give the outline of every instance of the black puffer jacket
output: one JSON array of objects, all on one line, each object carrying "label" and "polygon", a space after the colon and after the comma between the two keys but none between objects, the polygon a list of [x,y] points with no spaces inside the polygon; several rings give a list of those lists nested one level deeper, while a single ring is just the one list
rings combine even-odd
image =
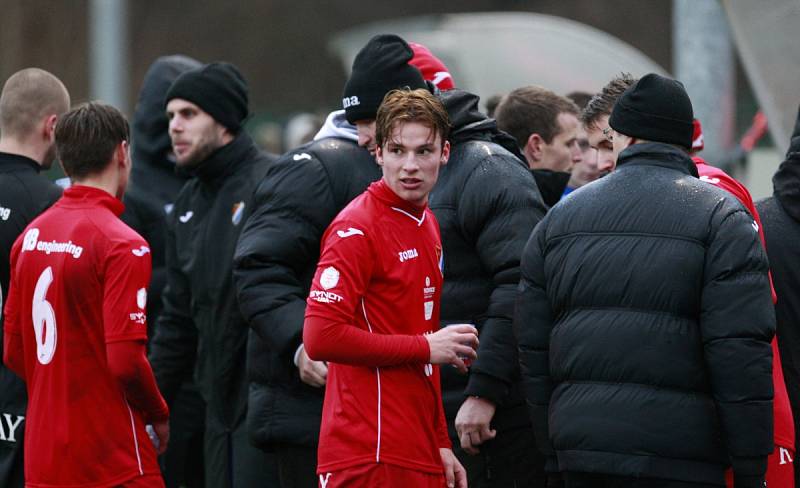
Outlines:
[{"label": "black puffer jacket", "polygon": [[[778,300],[775,306],[777,327],[778,342],[787,390],[792,407],[796,434],[800,433],[800,174],[800,118],[799,116],[786,158],[773,177],[774,195],[756,203],[764,230],[774,285]],[[796,469],[795,480],[800,484],[800,469]]]},{"label": "black puffer jacket", "polygon": [[481,341],[477,359],[472,366],[468,377],[460,375],[452,368],[442,368],[443,399],[451,435],[455,416],[466,395],[478,395],[489,399],[499,405],[492,424],[499,430],[529,425],[520,389],[516,350],[511,328],[516,287],[519,280],[519,261],[524,245],[537,222],[544,216],[545,209],[534,180],[511,137],[497,129],[493,119],[489,119],[478,110],[478,96],[459,90],[451,90],[440,94],[453,126],[450,159],[440,172],[438,181],[429,199],[429,205],[439,221],[443,246],[444,276],[441,317],[443,325],[451,323],[473,323],[479,328]]},{"label": "black puffer jacket", "polygon": [[272,160],[271,156],[259,150],[243,130],[232,142],[217,150],[193,170],[194,177],[188,181],[179,194],[169,218],[166,245],[167,285],[163,293],[164,307],[155,327],[155,334],[151,342],[150,359],[159,387],[169,402],[184,377],[183,373],[197,355],[196,380],[207,406],[208,414],[223,426],[233,429],[243,420],[247,399],[246,358],[247,324],[239,309],[234,290],[232,271],[235,246],[244,222],[252,207],[252,196],[256,183],[261,180]]},{"label": "black puffer jacket", "polygon": [[666,144],[646,143],[630,147],[618,157],[618,171],[578,190],[550,210],[525,247],[514,331],[519,343],[523,382],[538,440],[545,452],[557,455],[558,470],[724,484],[723,471],[732,462],[736,477],[764,475],[767,455],[773,450],[771,347],[774,325],[766,258],[752,219],[740,203],[723,191],[698,180],[695,166],[686,153]]},{"label": "black puffer jacket", "polygon": [[148,336],[152,338],[152,327],[161,310],[161,294],[166,282],[165,253],[166,219],[180,190],[188,178],[188,174],[176,171],[176,166],[171,155],[172,147],[168,132],[168,121],[164,108],[164,98],[170,85],[181,73],[201,66],[200,62],[184,56],[177,55],[158,58],[147,71],[135,110],[131,126],[132,143],[131,152],[133,163],[130,181],[124,196],[125,211],[120,218],[147,240],[151,250],[153,271],[148,292],[147,314],[149,327]]},{"label": "black puffer jacket", "polygon": [[295,353],[301,343],[306,301],[319,256],[321,238],[327,227],[340,210],[372,182],[380,178],[381,173],[372,156],[352,140],[341,138],[324,138],[287,153],[272,167],[258,186],[253,213],[246,223],[236,249],[234,274],[241,309],[251,326],[248,348],[249,374],[251,382],[248,418],[248,429],[255,444],[263,448],[273,448],[282,444],[312,446],[317,445],[324,389],[311,387],[300,380],[298,370],[293,361]]}]

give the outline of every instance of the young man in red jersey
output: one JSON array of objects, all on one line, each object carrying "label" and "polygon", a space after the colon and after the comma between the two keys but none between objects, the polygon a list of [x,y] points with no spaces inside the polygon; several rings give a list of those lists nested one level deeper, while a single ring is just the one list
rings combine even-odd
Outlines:
[{"label": "young man in red jersey", "polygon": [[[74,183],[51,208],[31,222],[14,244],[11,254],[11,283],[5,311],[4,362],[26,382],[29,400],[25,436],[25,486],[38,487],[163,487],[153,444],[157,442],[159,454],[165,449],[169,438],[167,406],[160,394],[145,354],[147,289],[151,267],[148,244],[118,218],[124,208],[121,201],[131,169],[128,123],[115,107],[90,102],[70,111],[58,123],[55,134],[57,153],[64,170]],[[152,444],[144,426],[152,424],[155,435]]]},{"label": "young man in red jersey", "polygon": [[329,226],[323,239],[321,256],[308,300],[304,330],[304,346],[310,358],[330,362],[319,443],[318,470],[320,488],[337,488],[343,486],[401,486],[466,488],[466,473],[451,451],[442,403],[438,364],[450,364],[465,372],[464,358],[476,358],[477,330],[469,324],[439,329],[440,299],[442,281],[440,236],[437,221],[427,206],[428,196],[449,156],[449,119],[440,101],[425,90],[398,90],[388,93],[378,111],[376,122],[376,159],[384,175],[344,209]]}]

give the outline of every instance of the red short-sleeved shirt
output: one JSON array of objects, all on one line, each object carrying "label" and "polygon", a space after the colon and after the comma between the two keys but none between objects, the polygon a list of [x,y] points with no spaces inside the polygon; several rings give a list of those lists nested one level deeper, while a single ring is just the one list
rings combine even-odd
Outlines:
[{"label": "red short-sleeved shirt", "polygon": [[21,355],[29,398],[25,436],[25,463],[26,487],[104,487],[115,486],[144,474],[159,474],[156,455],[140,415],[127,404],[122,387],[108,370],[105,344],[117,341],[146,340],[146,289],[150,278],[151,260],[147,243],[118,218],[124,208],[122,202],[101,190],[83,186],[68,188],[56,204],[33,221],[15,242],[11,255],[12,273],[10,291],[5,311],[5,333],[21,336],[22,350],[6,352]]}]

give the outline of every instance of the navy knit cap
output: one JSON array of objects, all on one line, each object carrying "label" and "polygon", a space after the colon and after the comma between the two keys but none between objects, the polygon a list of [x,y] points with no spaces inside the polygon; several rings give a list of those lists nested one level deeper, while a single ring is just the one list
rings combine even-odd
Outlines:
[{"label": "navy knit cap", "polygon": [[352,68],[352,72],[344,88],[343,104],[348,122],[353,123],[359,120],[370,120],[376,118],[377,111],[385,96],[390,90],[407,87],[411,89],[428,88],[419,70],[408,63],[415,53],[403,39],[396,35],[385,34],[373,37],[356,56]]},{"label": "navy knit cap", "polygon": [[175,98],[183,99],[195,104],[221,124],[235,134],[240,130],[242,123],[248,115],[248,89],[246,81],[238,69],[232,64],[224,62],[214,62],[196,69],[184,72],[172,84],[167,92],[165,104]]},{"label": "navy knit cap", "polygon": [[650,141],[669,143],[691,149],[693,132],[693,108],[689,97],[682,84],[678,81],[652,73],[643,77],[634,85],[626,90],[615,103],[608,124],[616,131],[631,137],[644,139]]}]

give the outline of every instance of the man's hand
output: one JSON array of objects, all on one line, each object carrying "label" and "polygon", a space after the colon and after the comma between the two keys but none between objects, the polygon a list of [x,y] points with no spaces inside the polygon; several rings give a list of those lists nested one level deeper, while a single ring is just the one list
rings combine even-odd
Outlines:
[{"label": "man's hand", "polygon": [[158,446],[156,449],[158,455],[162,454],[166,451],[168,444],[170,435],[169,424],[169,420],[164,420],[162,421],[156,421],[151,424],[158,441]]},{"label": "man's hand", "polygon": [[305,348],[302,348],[299,353],[297,365],[300,377],[303,382],[314,387],[324,387],[327,379],[328,368],[325,362],[312,360],[306,353]]},{"label": "man's hand", "polygon": [[478,446],[489,440],[494,439],[496,435],[496,431],[490,428],[490,423],[495,413],[496,407],[492,402],[486,399],[471,396],[463,403],[458,412],[455,421],[455,426],[462,448],[468,453],[473,455],[479,452]]},{"label": "man's hand", "polygon": [[448,488],[467,488],[467,476],[464,468],[453,453],[451,449],[447,448],[440,448],[439,450],[445,474],[446,483]]},{"label": "man's hand", "polygon": [[467,324],[460,324],[445,327],[432,334],[428,334],[424,336],[428,341],[430,349],[430,364],[450,364],[454,366],[462,373],[466,373],[468,369],[463,360],[465,358],[473,360],[477,357],[476,350],[479,344],[477,330],[474,326]]}]

